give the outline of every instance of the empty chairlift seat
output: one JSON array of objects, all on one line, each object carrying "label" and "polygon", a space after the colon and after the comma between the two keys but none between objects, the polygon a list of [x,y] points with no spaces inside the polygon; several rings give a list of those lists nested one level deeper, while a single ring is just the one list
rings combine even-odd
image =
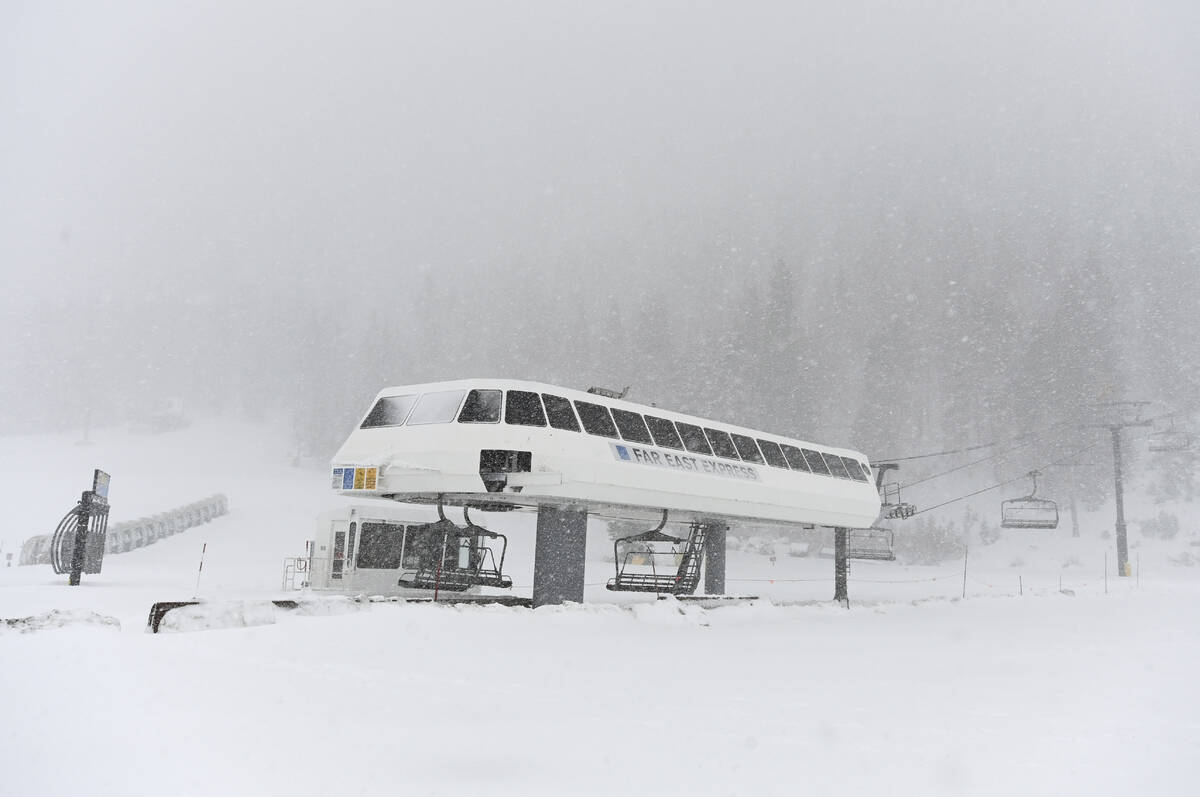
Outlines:
[{"label": "empty chairlift seat", "polygon": [[1175,428],[1174,418],[1170,418],[1167,424],[1150,433],[1148,440],[1148,449],[1152,452],[1170,452],[1191,450],[1191,438],[1187,431]]},{"label": "empty chairlift seat", "polygon": [[[693,595],[698,585],[706,535],[704,524],[692,523],[687,540],[662,533],[668,515],[664,510],[662,522],[654,529],[637,535],[615,539],[614,544],[615,576],[606,583],[607,590],[678,595]],[[623,545],[625,549],[624,555],[620,552]]]},{"label": "empty chairlift seat", "polygon": [[848,547],[847,554],[849,558],[864,560],[895,561],[894,544],[894,536],[892,530],[883,528],[871,528],[850,530],[848,537]]},{"label": "empty chairlift seat", "polygon": [[[416,569],[403,572],[398,580],[400,586],[409,588],[461,592],[473,587],[511,588],[512,580],[502,572],[507,545],[507,537],[473,524],[464,508],[465,528],[457,526],[442,515],[440,520],[422,527],[413,527],[408,533],[406,546],[413,546],[410,555],[419,563]],[[498,561],[493,547],[499,541],[500,552]]]},{"label": "empty chairlift seat", "polygon": [[1017,529],[1057,529],[1059,515],[1056,501],[1036,496],[1037,485],[1036,479],[1039,474],[1036,470],[1027,475],[1033,480],[1033,488],[1028,496],[1001,501],[1001,527]]}]

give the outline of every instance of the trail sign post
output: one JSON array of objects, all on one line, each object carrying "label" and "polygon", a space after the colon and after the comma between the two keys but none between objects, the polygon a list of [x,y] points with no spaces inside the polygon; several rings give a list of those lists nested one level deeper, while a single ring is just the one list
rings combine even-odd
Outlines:
[{"label": "trail sign post", "polygon": [[109,507],[108,502],[110,475],[99,469],[94,469],[92,490],[83,492],[76,514],[73,546],[69,579],[69,585],[80,585],[82,574],[86,568],[89,573],[98,573],[102,562]]}]

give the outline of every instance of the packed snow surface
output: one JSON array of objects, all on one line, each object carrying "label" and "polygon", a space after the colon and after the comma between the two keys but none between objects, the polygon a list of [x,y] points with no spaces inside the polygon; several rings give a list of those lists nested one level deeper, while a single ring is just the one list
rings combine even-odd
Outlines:
[{"label": "packed snow surface", "polygon": [[[831,561],[730,551],[729,591],[761,598],[718,608],[604,592],[611,548],[601,526],[589,538],[587,604],[536,609],[378,602],[279,590],[284,557],[301,553],[317,513],[340,502],[328,494],[324,470],[290,467],[273,438],[259,430],[212,425],[158,436],[98,433],[92,447],[50,437],[0,439],[1,497],[12,510],[0,534],[6,552],[58,520],[99,465],[113,473],[113,521],[164,510],[217,491],[229,494],[231,514],[138,551],[106,558],[104,572],[71,589],[47,567],[0,568],[0,618],[24,624],[0,624],[0,782],[6,795],[633,794],[1194,794],[1200,766],[1200,584],[1194,569],[1170,564],[1171,552],[1139,541],[1140,578],[1104,580],[1103,558],[1113,542],[1092,536],[1011,537],[972,555],[964,601],[961,561],[927,567],[855,562],[849,611],[831,604]],[[532,515],[484,516],[510,537],[517,593],[529,589]],[[161,634],[145,632],[151,602],[203,599],[167,622]],[[300,599],[298,611],[272,608],[269,598]],[[200,549],[208,543],[204,572],[198,573]]]}]

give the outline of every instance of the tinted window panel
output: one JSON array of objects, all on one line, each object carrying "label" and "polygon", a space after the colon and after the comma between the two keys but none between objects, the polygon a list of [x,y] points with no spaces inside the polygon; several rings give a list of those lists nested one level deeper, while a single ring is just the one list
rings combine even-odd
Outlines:
[{"label": "tinted window panel", "polygon": [[435,566],[442,561],[443,546],[445,541],[442,531],[425,526],[408,526],[402,564],[405,569],[417,569]]},{"label": "tinted window panel", "polygon": [[794,470],[808,472],[811,470],[808,465],[803,452],[800,449],[793,446],[784,444],[781,448],[790,466]]},{"label": "tinted window panel", "polygon": [[832,474],[837,477],[847,479],[851,478],[842,460],[839,456],[831,454],[825,454],[824,457],[826,462],[829,467]]},{"label": "tinted window panel", "polygon": [[653,441],[640,414],[622,409],[612,408],[612,416],[623,439],[632,442],[647,444],[652,444]]},{"label": "tinted window panel", "polygon": [[532,392],[509,390],[506,395],[505,410],[505,421],[509,424],[535,426],[547,426],[539,394]]},{"label": "tinted window panel", "polygon": [[754,439],[741,435],[733,434],[731,436],[738,453],[743,461],[761,463],[765,462]]},{"label": "tinted window panel", "polygon": [[607,407],[576,400],[575,405],[585,431],[591,434],[615,438],[618,437],[618,432]]},{"label": "tinted window panel", "polygon": [[459,391],[445,391],[423,394],[418,401],[407,421],[408,426],[453,422],[466,391]]},{"label": "tinted window panel", "polygon": [[860,462],[859,465],[867,481],[871,481],[873,477],[868,463]]},{"label": "tinted window panel", "polygon": [[651,416],[644,417],[656,445],[663,447],[682,450],[684,448],[683,443],[672,421]]},{"label": "tinted window panel", "polygon": [[728,433],[718,430],[705,428],[705,432],[714,452],[721,457],[733,459],[740,459],[737,451]]},{"label": "tinted window panel", "polygon": [[580,426],[569,400],[565,398],[543,393],[542,397],[549,420],[549,424],[553,428],[580,432]]},{"label": "tinted window panel", "polygon": [[405,396],[383,397],[378,400],[362,423],[360,428],[366,428],[403,425],[416,400],[416,395],[407,395]]},{"label": "tinted window panel", "polygon": [[789,467],[787,460],[779,444],[772,441],[760,440],[758,442],[759,446],[769,465],[785,469]]},{"label": "tinted window panel", "polygon": [[828,467],[819,452],[807,449],[802,449],[805,458],[812,472],[827,475],[831,475]]},{"label": "tinted window panel", "polygon": [[845,457],[841,457],[842,461],[846,468],[851,478],[858,481],[868,481],[867,477],[864,475],[859,462],[851,458]]},{"label": "tinted window panel", "polygon": [[500,419],[502,398],[500,390],[471,390],[458,417],[458,421],[462,423],[498,423]]},{"label": "tinted window panel", "polygon": [[712,455],[712,450],[704,433],[700,427],[680,422],[676,424],[678,430],[687,451],[697,453]]},{"label": "tinted window panel", "polygon": [[361,532],[357,557],[357,567],[365,569],[396,569],[400,568],[404,533],[404,527],[400,525],[364,522],[361,527]]}]

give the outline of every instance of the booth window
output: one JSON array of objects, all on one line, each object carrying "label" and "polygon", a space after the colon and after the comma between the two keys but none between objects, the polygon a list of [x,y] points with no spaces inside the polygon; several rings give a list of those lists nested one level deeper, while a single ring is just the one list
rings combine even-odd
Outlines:
[{"label": "booth window", "polygon": [[680,450],[684,448],[683,444],[673,422],[669,420],[652,416],[645,416],[645,420],[657,446]]},{"label": "booth window", "polygon": [[500,419],[502,395],[500,390],[471,390],[468,395],[458,418],[459,423],[498,423]]},{"label": "booth window", "polygon": [[831,454],[825,454],[824,457],[833,475],[840,478],[850,479],[851,477],[843,461],[839,456]]},{"label": "booth window", "polygon": [[759,439],[757,442],[768,464],[774,467],[787,469],[789,465],[780,445],[776,442]]},{"label": "booth window", "polygon": [[546,419],[538,393],[514,390],[509,390],[506,395],[505,412],[505,420],[507,424],[534,426],[547,426]]},{"label": "booth window", "polygon": [[577,400],[575,404],[584,428],[590,434],[614,438],[618,438],[618,432],[607,407]]},{"label": "booth window", "polygon": [[465,391],[442,391],[423,394],[407,420],[407,426],[447,423],[453,421],[462,402]]},{"label": "booth window", "polygon": [[403,525],[372,522],[362,522],[357,557],[357,567],[364,569],[396,569],[400,567],[403,547],[404,529]]},{"label": "booth window", "polygon": [[826,464],[820,452],[807,449],[802,449],[805,457],[812,472],[824,475],[831,475],[829,468]]},{"label": "booth window", "polygon": [[765,462],[754,439],[743,435],[733,434],[732,439],[742,460],[748,462],[761,463]]},{"label": "booth window", "polygon": [[627,441],[649,445],[654,443],[640,414],[630,411],[613,408],[612,414],[622,438]]},{"label": "booth window", "polygon": [[690,452],[711,455],[712,451],[701,427],[677,421],[676,425],[680,434],[686,450]]},{"label": "booth window", "polygon": [[569,400],[559,396],[548,394],[541,394],[548,417],[550,426],[557,429],[579,432],[581,427]]},{"label": "booth window", "polygon": [[847,457],[840,457],[845,466],[850,477],[857,481],[869,481],[864,474],[858,461]]},{"label": "booth window", "polygon": [[807,463],[803,450],[793,446],[782,443],[781,448],[788,462],[792,469],[810,473],[811,469]]},{"label": "booth window", "polygon": [[731,439],[729,434],[723,431],[706,428],[704,430],[709,440],[716,455],[724,458],[735,459],[739,459],[738,453]]},{"label": "booth window", "polygon": [[375,404],[359,428],[369,428],[389,426],[398,426],[404,423],[416,400],[416,395],[381,397]]}]

